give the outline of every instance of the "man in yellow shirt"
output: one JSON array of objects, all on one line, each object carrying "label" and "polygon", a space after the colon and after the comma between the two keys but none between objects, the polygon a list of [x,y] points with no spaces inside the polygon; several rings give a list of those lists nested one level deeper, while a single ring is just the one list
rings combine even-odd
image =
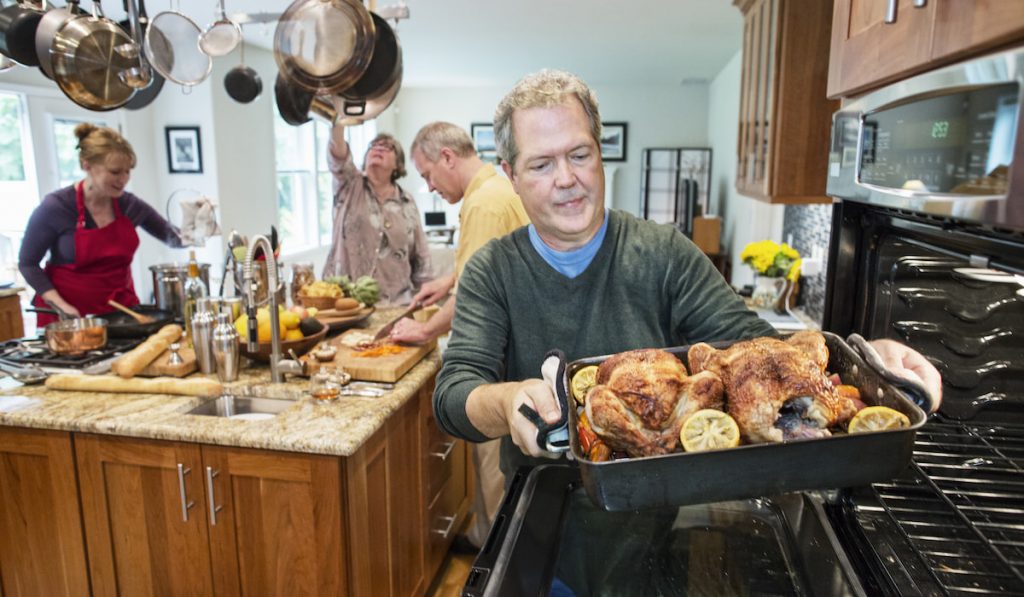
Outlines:
[{"label": "man in yellow shirt", "polygon": [[[484,163],[477,155],[470,136],[462,128],[447,122],[435,122],[422,127],[409,150],[417,170],[426,181],[431,191],[436,191],[451,205],[462,201],[459,214],[460,226],[453,274],[425,283],[413,298],[427,305],[437,302],[455,289],[457,281],[470,257],[491,239],[501,237],[529,223],[528,217],[509,180],[499,174],[493,165]],[[476,479],[476,490],[471,511],[475,516],[473,525],[468,534],[468,540],[477,547],[482,546],[500,503],[504,490],[504,478],[499,467],[500,439],[472,445]],[[397,323],[391,333],[391,339],[408,342],[426,342],[450,330],[455,308],[454,295],[428,322],[417,322],[407,318]]]},{"label": "man in yellow shirt", "polygon": [[[454,290],[456,282],[469,259],[477,250],[493,238],[499,238],[530,222],[519,198],[508,179],[498,174],[494,166],[483,162],[476,153],[471,138],[462,128],[447,122],[433,122],[420,129],[410,149],[410,154],[417,170],[426,181],[430,190],[439,194],[451,205],[461,202],[459,236],[455,256],[454,273],[425,283],[412,301],[422,301],[424,306],[434,304]],[[455,308],[455,300],[448,300],[440,310],[425,323],[405,318],[396,324],[390,336],[393,340],[414,343],[422,343],[438,337],[450,330]]]}]

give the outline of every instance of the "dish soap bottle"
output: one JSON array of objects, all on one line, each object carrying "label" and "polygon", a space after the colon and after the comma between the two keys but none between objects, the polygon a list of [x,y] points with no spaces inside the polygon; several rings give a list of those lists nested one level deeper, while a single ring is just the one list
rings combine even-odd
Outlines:
[{"label": "dish soap bottle", "polygon": [[184,294],[184,311],[183,315],[186,328],[187,341],[191,344],[193,338],[192,319],[195,315],[197,299],[208,296],[208,290],[199,275],[199,269],[194,250],[189,252],[188,275],[183,288]]}]

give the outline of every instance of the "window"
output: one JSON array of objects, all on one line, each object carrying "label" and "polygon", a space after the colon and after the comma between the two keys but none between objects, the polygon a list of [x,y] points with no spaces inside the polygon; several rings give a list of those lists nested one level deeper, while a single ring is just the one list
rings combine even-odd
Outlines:
[{"label": "window", "polygon": [[[82,179],[85,175],[80,166],[77,147],[77,139],[74,133],[75,126],[86,120],[58,117],[54,117],[52,126],[54,145],[56,150],[57,172],[60,189]],[[100,126],[107,126],[106,122],[95,122]]]},{"label": "window", "polygon": [[25,96],[16,93],[0,92],[0,194],[4,199],[4,217],[0,222],[0,283],[16,281],[17,261],[17,248],[20,244],[27,221],[38,201],[33,174],[33,167],[26,121]]},{"label": "window", "polygon": [[[327,165],[327,146],[330,136],[331,126],[316,120],[297,127],[287,124],[275,113],[275,144],[279,232],[287,252],[306,250],[330,244],[332,235],[333,203],[332,177]],[[372,122],[356,127],[346,127],[346,138],[356,159],[361,160],[371,138],[376,135],[376,125]]]}]

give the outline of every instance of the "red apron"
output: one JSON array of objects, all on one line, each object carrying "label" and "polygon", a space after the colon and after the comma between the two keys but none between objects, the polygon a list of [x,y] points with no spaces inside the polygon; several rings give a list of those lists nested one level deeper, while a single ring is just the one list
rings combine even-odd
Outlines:
[{"label": "red apron", "polygon": [[[105,313],[112,310],[106,301],[112,299],[129,306],[138,304],[139,300],[135,293],[130,269],[132,260],[140,242],[133,223],[120,212],[118,201],[112,199],[115,217],[112,223],[101,228],[86,229],[83,183],[79,182],[76,189],[77,223],[74,235],[75,249],[75,260],[73,264],[59,265],[47,264],[45,271],[61,296],[83,315]],[[37,317],[37,328],[57,320],[56,316],[39,313]],[[32,303],[40,307],[49,308],[38,293]]]}]

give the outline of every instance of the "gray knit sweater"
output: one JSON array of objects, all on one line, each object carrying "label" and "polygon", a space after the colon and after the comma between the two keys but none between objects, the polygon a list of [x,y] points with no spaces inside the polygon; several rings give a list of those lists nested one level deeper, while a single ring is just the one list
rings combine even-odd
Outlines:
[{"label": "gray knit sweater", "polygon": [[[433,402],[437,421],[445,432],[474,442],[488,439],[469,422],[465,407],[470,391],[482,384],[540,378],[541,361],[550,349],[560,348],[570,360],[640,348],[680,346],[702,341],[729,340],[775,334],[774,329],[748,309],[700,250],[672,226],[656,224],[610,209],[607,236],[587,270],[572,280],[551,268],[532,247],[525,227],[485,245],[470,259],[460,280],[453,330],[438,377]],[[505,436],[502,446],[502,469],[507,475],[520,465],[533,463]]]}]

